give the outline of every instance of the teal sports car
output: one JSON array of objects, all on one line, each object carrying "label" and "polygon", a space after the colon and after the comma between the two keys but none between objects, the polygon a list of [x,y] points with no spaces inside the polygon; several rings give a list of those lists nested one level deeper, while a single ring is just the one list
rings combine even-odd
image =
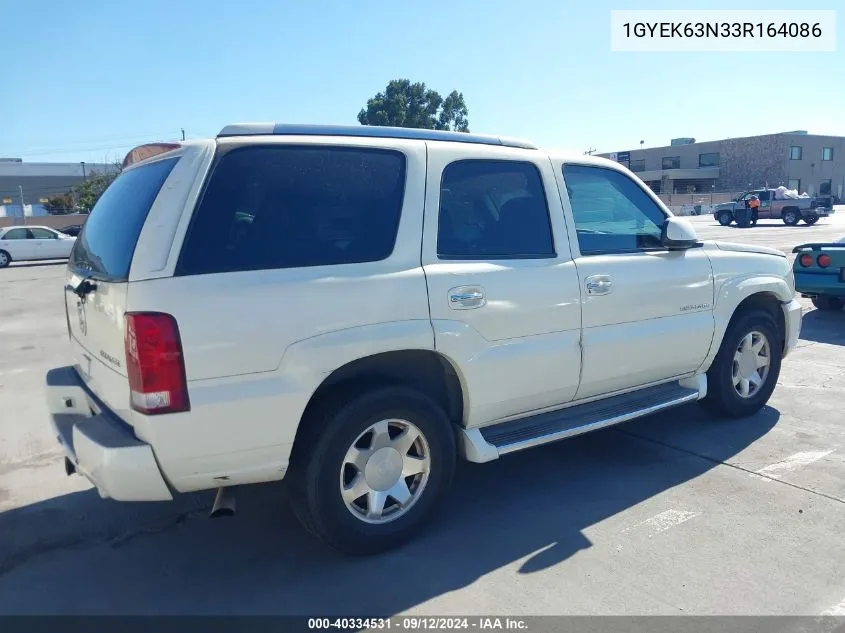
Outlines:
[{"label": "teal sports car", "polygon": [[797,246],[792,251],[797,254],[793,266],[796,291],[804,297],[810,298],[818,310],[839,311],[845,306],[845,236],[836,242],[830,243],[810,243]]}]

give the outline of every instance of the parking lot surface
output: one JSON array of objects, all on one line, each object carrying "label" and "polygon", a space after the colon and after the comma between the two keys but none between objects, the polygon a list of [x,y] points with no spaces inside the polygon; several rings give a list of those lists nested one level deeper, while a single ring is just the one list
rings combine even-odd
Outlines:
[{"label": "parking lot surface", "polygon": [[[740,614],[845,615],[845,423],[841,414],[845,381],[845,314],[820,314],[807,300],[800,346],[784,363],[780,382],[768,407],[751,420],[714,420],[695,405],[480,465],[462,464],[443,512],[419,540],[400,550],[372,558],[350,559],[331,552],[304,534],[288,509],[283,482],[243,490],[235,519],[207,520],[213,492],[182,496],[170,504],[125,504],[101,500],[82,477],[66,477],[57,443],[50,432],[41,390],[45,369],[70,362],[61,291],[65,263],[16,264],[0,272],[0,613],[193,613],[357,615],[432,614]],[[763,244],[789,252],[797,243],[845,237],[845,207],[812,228],[762,220],[756,228],[719,227],[710,216],[691,218],[702,238]]]}]

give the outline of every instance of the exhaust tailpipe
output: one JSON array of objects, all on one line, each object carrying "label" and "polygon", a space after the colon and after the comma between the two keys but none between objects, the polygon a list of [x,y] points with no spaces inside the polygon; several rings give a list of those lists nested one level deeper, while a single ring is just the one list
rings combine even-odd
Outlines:
[{"label": "exhaust tailpipe", "polygon": [[236,500],[232,488],[228,487],[222,487],[218,489],[212,509],[210,514],[210,518],[226,517],[230,517],[235,515]]}]

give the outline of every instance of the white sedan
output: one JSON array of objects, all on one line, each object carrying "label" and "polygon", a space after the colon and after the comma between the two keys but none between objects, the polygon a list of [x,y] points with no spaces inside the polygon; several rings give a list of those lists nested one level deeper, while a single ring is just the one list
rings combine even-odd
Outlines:
[{"label": "white sedan", "polygon": [[13,261],[20,261],[54,259],[64,259],[68,258],[77,238],[69,236],[48,227],[40,226],[15,226],[13,227],[0,228],[0,268],[6,267]]}]

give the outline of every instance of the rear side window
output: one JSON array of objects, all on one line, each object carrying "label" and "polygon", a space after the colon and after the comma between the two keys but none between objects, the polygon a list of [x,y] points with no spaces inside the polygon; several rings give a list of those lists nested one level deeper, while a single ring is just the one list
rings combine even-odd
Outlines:
[{"label": "rear side window", "polygon": [[322,146],[254,146],[233,149],[219,158],[195,213],[183,247],[178,273],[183,275],[372,262],[388,258],[394,249],[404,195],[405,177],[405,156],[399,151],[378,149]]},{"label": "rear side window", "polygon": [[437,250],[439,259],[468,260],[516,259],[542,259],[555,257],[555,253],[546,196],[539,171],[536,166],[528,162],[495,160],[463,160],[452,163],[445,168],[441,182]]},{"label": "rear side window", "polygon": [[133,168],[121,174],[106,190],[95,205],[81,235],[77,240],[70,257],[69,266],[81,274],[90,274],[94,277],[117,281],[127,279],[135,247],[148,214],[163,185],[179,158],[170,158]]}]

